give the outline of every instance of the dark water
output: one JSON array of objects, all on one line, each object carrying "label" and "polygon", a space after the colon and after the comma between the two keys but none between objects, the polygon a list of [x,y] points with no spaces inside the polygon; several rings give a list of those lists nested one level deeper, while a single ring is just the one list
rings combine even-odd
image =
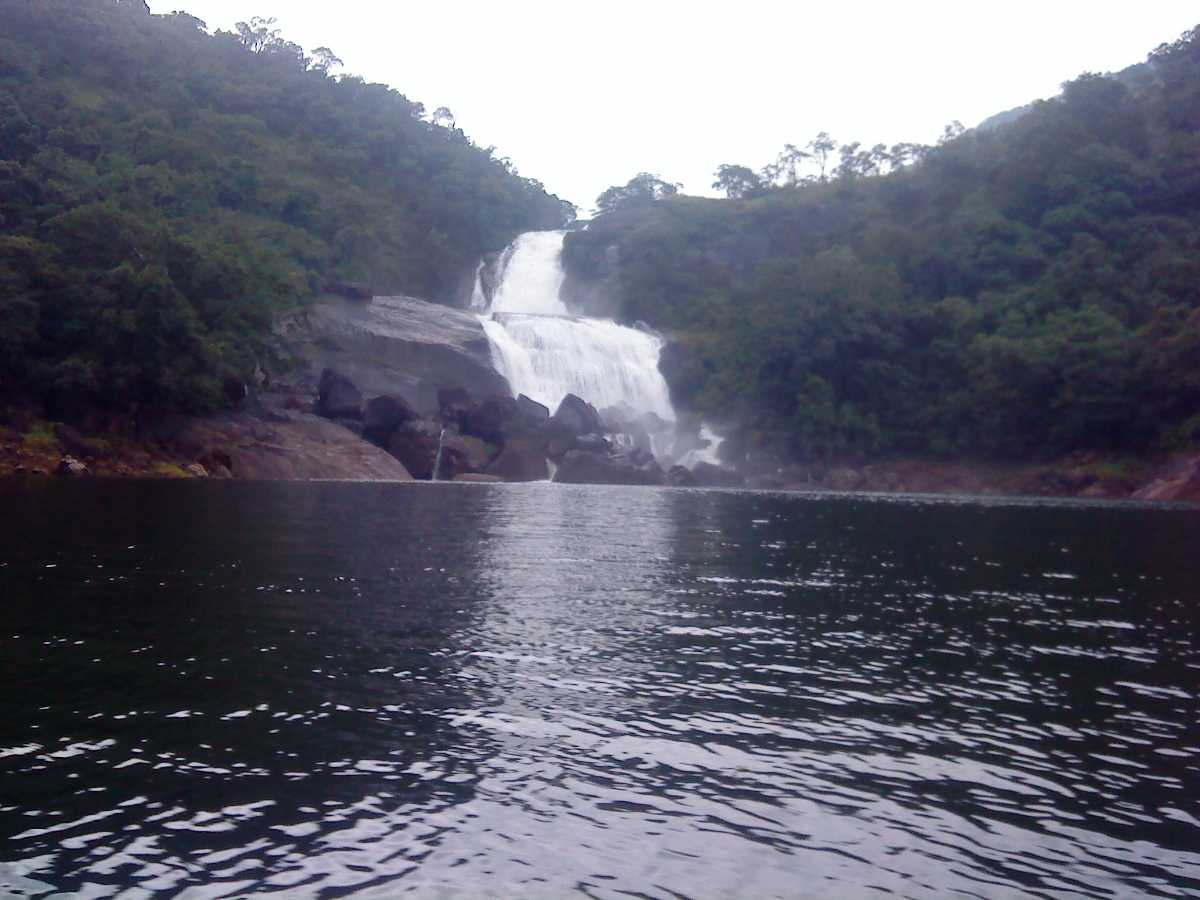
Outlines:
[{"label": "dark water", "polygon": [[0,895],[145,896],[829,896],[1200,896],[1200,512],[1102,507],[927,502],[563,486],[434,486],[59,483],[0,486]]}]

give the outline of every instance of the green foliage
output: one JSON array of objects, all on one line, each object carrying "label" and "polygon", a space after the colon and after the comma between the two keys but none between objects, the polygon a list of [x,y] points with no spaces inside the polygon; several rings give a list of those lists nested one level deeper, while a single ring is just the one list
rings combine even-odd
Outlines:
[{"label": "green foliage", "polygon": [[482,254],[501,248],[521,231],[562,225],[568,207],[452,126],[427,121],[423,107],[384,86],[332,75],[342,62],[325,46],[310,55],[283,38],[272,20],[253,19],[232,33],[208,34],[203,22],[182,13],[152,16],[141,0],[0,0],[0,359],[0,380],[51,401],[200,410],[218,402],[221,377],[251,372],[277,313],[341,281],[366,281],[376,290],[448,300]]},{"label": "green foliage", "polygon": [[1022,458],[1083,448],[1136,451],[1200,441],[1200,28],[1153,52],[1148,63],[1111,77],[1088,74],[1065,85],[1062,95],[987,129],[966,132],[955,123],[936,147],[840,145],[824,132],[802,147],[790,145],[760,173],[727,163],[715,181],[730,200],[666,196],[651,204],[619,204],[567,239],[563,258],[571,277],[617,283],[624,318],[647,322],[674,337],[663,367],[678,405],[768,436],[777,447],[801,457],[880,452],[984,453]]},{"label": "green foliage", "polygon": [[596,208],[601,213],[608,213],[621,209],[636,208],[679,193],[681,184],[666,182],[655,174],[641,172],[623,186],[612,186],[597,197]]}]

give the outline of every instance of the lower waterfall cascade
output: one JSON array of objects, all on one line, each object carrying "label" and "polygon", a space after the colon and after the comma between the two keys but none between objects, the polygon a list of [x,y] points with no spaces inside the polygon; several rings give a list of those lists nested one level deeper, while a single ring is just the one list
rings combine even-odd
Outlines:
[{"label": "lower waterfall cascade", "polygon": [[[514,392],[524,394],[554,410],[568,392],[584,398],[599,410],[615,406],[638,415],[650,413],[671,424],[677,419],[665,380],[657,367],[664,340],[652,332],[619,324],[612,320],[571,315],[559,296],[565,275],[560,261],[565,231],[522,233],[501,256],[494,295],[487,306],[479,272],[472,303],[480,312],[496,369],[506,377]],[[719,440],[706,425],[703,438],[710,446],[689,452],[689,462],[716,462],[715,450]]]}]

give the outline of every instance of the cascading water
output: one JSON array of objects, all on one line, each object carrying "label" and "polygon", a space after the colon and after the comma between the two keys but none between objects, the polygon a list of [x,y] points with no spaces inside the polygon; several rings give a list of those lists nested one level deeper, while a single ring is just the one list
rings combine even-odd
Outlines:
[{"label": "cascading water", "polygon": [[669,422],[675,419],[667,386],[657,366],[663,342],[656,335],[607,320],[571,316],[559,297],[564,278],[561,260],[564,231],[529,232],[520,236],[502,257],[498,282],[488,315],[482,317],[496,367],[507,378],[514,391],[529,396],[554,410],[567,393],[577,394],[600,409],[623,405],[639,413],[652,412]]}]

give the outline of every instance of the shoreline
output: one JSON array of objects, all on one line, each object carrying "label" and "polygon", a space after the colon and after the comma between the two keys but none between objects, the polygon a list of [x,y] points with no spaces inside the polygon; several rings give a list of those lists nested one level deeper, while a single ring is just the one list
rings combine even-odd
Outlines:
[{"label": "shoreline", "polygon": [[[175,417],[158,424],[155,439],[118,434],[83,433],[62,423],[37,418],[22,428],[0,425],[0,479],[37,479],[58,477],[133,480],[341,481],[400,483],[414,480],[392,458],[346,428],[308,413],[270,411],[256,413],[242,412],[192,418]],[[746,477],[744,489],[819,494],[908,495],[1125,501],[1154,504],[1200,503],[1200,451],[1148,457],[1114,456],[1091,452],[1040,462],[999,462],[983,460],[942,460],[911,457],[810,466],[794,465]]]}]

